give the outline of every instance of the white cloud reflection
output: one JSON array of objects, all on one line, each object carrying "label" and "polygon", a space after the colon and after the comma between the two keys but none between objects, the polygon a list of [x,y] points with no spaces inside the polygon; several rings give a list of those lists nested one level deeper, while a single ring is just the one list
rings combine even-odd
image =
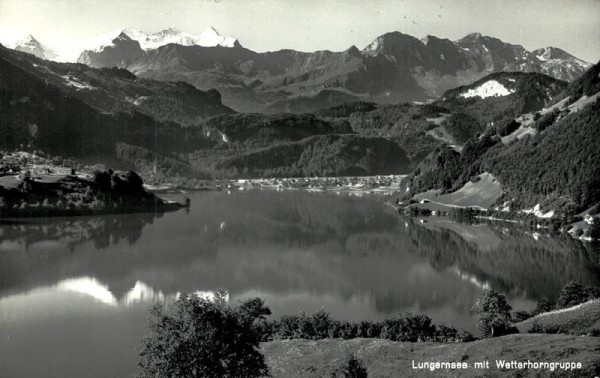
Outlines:
[{"label": "white cloud reflection", "polygon": [[[110,291],[109,287],[92,277],[84,276],[60,281],[55,287],[57,290],[80,294],[94,300],[95,302],[114,307],[118,307],[123,306],[127,307],[139,303],[162,303],[168,298],[178,299],[182,292],[166,294],[159,290],[154,290],[153,288],[141,281],[136,281],[134,286],[119,299]],[[195,291],[194,294],[201,298],[213,301],[218,298],[218,294],[213,291]],[[224,292],[223,297],[226,301],[229,301],[229,293]]]}]

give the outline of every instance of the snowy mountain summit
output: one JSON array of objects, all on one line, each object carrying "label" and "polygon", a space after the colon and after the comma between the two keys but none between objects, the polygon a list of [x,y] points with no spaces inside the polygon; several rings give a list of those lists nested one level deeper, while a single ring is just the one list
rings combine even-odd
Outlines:
[{"label": "snowy mountain summit", "polygon": [[232,48],[240,45],[236,38],[221,36],[213,27],[209,27],[202,33],[196,38],[196,45],[207,47],[212,47],[219,46]]},{"label": "snowy mountain summit", "polygon": [[125,67],[127,63],[149,51],[155,50],[163,46],[171,44],[186,46],[219,47],[232,48],[241,46],[235,38],[222,36],[211,26],[198,36],[171,27],[152,34],[148,34],[142,31],[131,28],[122,28],[100,35],[90,42],[77,59],[77,62],[96,67],[112,66]]},{"label": "snowy mountain summit", "polygon": [[42,44],[35,38],[29,34],[24,36],[15,42],[8,45],[12,48],[16,50],[32,54],[39,58],[46,59],[52,59],[57,55],[51,50]]},{"label": "snowy mountain summit", "polygon": [[167,44],[176,44],[186,46],[191,46],[196,45],[206,47],[214,47],[218,46],[232,48],[240,45],[236,38],[221,35],[212,27],[207,28],[204,32],[197,36],[186,32],[183,32],[173,27],[152,34],[148,34],[137,29],[127,28],[122,29],[122,32],[132,39],[138,42],[143,50],[147,51],[156,49]]}]

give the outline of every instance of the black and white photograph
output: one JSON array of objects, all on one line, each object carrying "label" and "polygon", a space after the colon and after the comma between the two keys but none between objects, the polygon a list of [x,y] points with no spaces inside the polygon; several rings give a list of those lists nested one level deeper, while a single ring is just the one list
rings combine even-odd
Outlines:
[{"label": "black and white photograph", "polygon": [[600,377],[600,0],[0,0],[0,378],[253,378]]}]

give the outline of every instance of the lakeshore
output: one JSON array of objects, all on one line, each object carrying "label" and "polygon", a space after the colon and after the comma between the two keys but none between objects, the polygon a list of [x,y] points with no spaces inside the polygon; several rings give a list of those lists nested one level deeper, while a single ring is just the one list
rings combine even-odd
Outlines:
[{"label": "lakeshore", "polygon": [[138,174],[132,171],[120,172],[96,170],[92,173],[77,172],[76,168],[55,165],[51,162],[35,155],[17,153],[2,157],[1,164],[2,170],[0,178],[0,219],[19,218],[37,218],[148,212],[166,212],[189,206],[189,203],[180,203],[160,198],[155,194],[144,189],[142,180]]}]

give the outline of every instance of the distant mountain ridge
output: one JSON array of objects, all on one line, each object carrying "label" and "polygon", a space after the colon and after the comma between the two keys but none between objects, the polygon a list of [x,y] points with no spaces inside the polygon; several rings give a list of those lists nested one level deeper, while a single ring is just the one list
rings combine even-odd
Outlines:
[{"label": "distant mountain ridge", "polygon": [[222,94],[224,104],[242,112],[265,112],[286,111],[297,113],[314,111],[339,104],[343,101],[366,101],[379,103],[426,102],[438,99],[446,90],[471,83],[493,72],[538,72],[569,83],[580,76],[592,65],[558,48],[550,47],[529,51],[522,46],[504,42],[496,38],[473,32],[456,41],[429,35],[421,39],[399,32],[392,32],[381,35],[361,51],[355,45],[342,52],[327,51],[301,52],[293,50],[282,50],[260,53],[244,48],[237,39],[220,35],[213,27],[196,36],[171,28],[150,35],[131,28],[125,28],[105,34],[89,45],[77,61],[97,68],[114,66],[127,69],[141,77],[167,81],[185,81],[203,90],[216,89]]},{"label": "distant mountain ridge", "polygon": [[455,42],[430,36],[421,40],[399,32],[383,34],[361,51],[353,46],[342,52],[320,51],[309,53],[287,50],[259,53],[240,47],[227,50],[189,46],[167,45],[141,55],[125,67],[137,75],[160,80],[184,80],[201,89],[217,88],[222,94],[224,103],[239,111],[270,111],[274,108],[297,112],[311,111],[337,104],[326,101],[318,101],[319,97],[330,100],[332,96],[320,96],[321,91],[339,91],[347,97],[352,96],[359,100],[381,103],[424,102],[438,99],[446,90],[471,83],[493,72],[508,71],[543,73],[563,81],[571,81],[580,76],[590,65],[566,53],[557,56],[558,49],[549,48],[551,59],[528,51],[521,46],[504,43],[498,39],[473,33]]},{"label": "distant mountain ridge", "polygon": [[202,91],[184,82],[162,82],[137,77],[126,70],[113,67],[96,69],[80,64],[52,62],[0,46],[0,109],[6,109],[0,113],[0,151],[20,149],[41,151],[52,156],[71,157],[81,162],[100,163],[121,169],[136,169],[146,176],[173,178],[179,176],[198,178],[219,177],[248,177],[318,175],[367,175],[394,171],[409,172],[411,162],[398,144],[380,137],[365,137],[353,133],[347,124],[320,120],[311,115],[285,115],[238,114],[221,103],[221,96],[216,90]]},{"label": "distant mountain ridge", "polygon": [[198,35],[194,35],[180,30],[174,27],[168,28],[152,34],[148,34],[138,29],[127,27],[101,35],[94,41],[89,44],[91,49],[98,49],[112,40],[111,36],[123,34],[139,43],[141,48],[146,51],[155,49],[168,44],[176,44],[184,46],[194,46],[213,47],[218,46],[232,48],[240,45],[236,38],[221,35],[212,27],[208,27],[205,31]]}]

